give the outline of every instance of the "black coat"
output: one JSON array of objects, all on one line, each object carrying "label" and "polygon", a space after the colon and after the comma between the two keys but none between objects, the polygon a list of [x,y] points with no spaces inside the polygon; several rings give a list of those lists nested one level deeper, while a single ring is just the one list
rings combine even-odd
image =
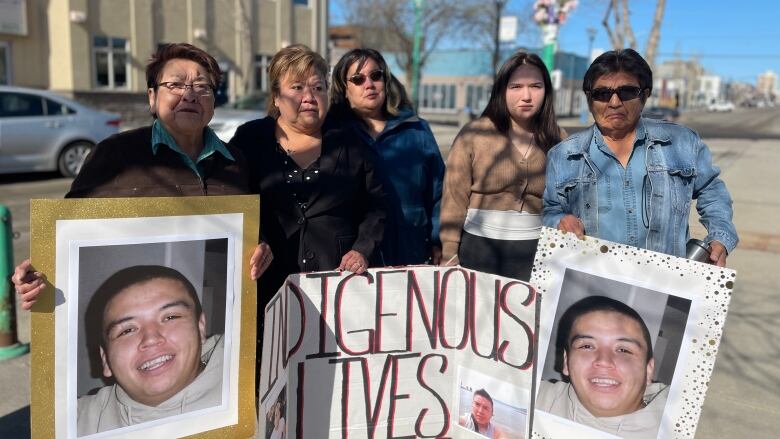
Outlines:
[{"label": "black coat", "polygon": [[277,290],[290,273],[337,269],[344,254],[355,249],[370,260],[383,237],[386,215],[386,200],[380,176],[374,166],[376,160],[374,152],[362,146],[353,130],[323,127],[322,150],[319,162],[319,176],[303,208],[296,200],[284,175],[285,159],[289,160],[277,144],[274,118],[267,117],[240,126],[229,144],[240,149],[248,161],[250,172],[250,189],[261,196],[261,237],[269,244],[274,255],[273,263],[260,279],[260,304],[266,302]]},{"label": "black coat", "polygon": [[229,146],[228,149],[236,161],[231,161],[217,152],[205,159],[204,175],[200,177],[184,163],[180,155],[167,147],[162,147],[153,155],[151,143],[152,128],[149,126],[116,134],[100,142],[89,156],[79,174],[73,182],[65,198],[128,197],[156,197],[214,195],[235,195],[248,193],[248,177],[246,161],[239,151]]}]

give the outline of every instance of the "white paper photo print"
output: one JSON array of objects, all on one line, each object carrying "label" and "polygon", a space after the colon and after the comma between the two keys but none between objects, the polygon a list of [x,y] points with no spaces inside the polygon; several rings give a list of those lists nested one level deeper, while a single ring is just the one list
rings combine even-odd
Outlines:
[{"label": "white paper photo print", "polygon": [[531,282],[540,293],[542,306],[539,334],[538,388],[533,425],[533,437],[548,439],[571,437],[586,438],[693,438],[720,341],[736,271],[588,237],[580,241],[576,236],[545,228],[540,240]]}]

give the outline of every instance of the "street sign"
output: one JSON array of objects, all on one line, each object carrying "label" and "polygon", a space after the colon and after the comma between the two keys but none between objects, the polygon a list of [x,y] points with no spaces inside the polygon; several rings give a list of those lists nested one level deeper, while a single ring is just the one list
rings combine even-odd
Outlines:
[{"label": "street sign", "polygon": [[558,90],[561,88],[562,82],[562,72],[560,69],[556,69],[551,72],[551,80],[553,87],[554,90]]},{"label": "street sign", "polygon": [[500,20],[499,33],[499,41],[503,43],[511,43],[515,41],[517,37],[517,32],[518,20],[516,16],[502,16]]}]

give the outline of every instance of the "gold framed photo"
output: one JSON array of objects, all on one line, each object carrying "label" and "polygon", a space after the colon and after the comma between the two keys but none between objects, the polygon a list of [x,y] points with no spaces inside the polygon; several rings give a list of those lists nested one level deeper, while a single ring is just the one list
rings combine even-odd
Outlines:
[{"label": "gold framed photo", "polygon": [[47,286],[32,310],[31,413],[33,437],[81,438],[92,437],[251,437],[255,429],[256,283],[249,279],[249,259],[259,239],[259,200],[257,196],[129,198],[31,200],[31,258],[34,269],[45,275]]}]

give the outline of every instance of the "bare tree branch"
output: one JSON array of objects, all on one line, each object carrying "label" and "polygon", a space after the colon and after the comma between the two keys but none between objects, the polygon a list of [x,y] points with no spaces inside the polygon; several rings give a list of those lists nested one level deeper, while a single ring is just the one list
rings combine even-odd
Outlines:
[{"label": "bare tree branch", "polygon": [[[602,23],[607,33],[611,43],[614,49],[622,48],[622,36],[618,34],[621,32],[619,25],[618,10],[617,12],[618,6],[617,0],[610,0],[603,19]],[[609,22],[610,16],[614,11],[616,27],[614,31],[612,29]]]},{"label": "bare tree branch", "polygon": [[622,0],[623,29],[624,29],[623,35],[624,35],[630,48],[636,49],[636,40],[633,32],[631,23],[629,18],[629,14],[628,0]]},{"label": "bare tree branch", "polygon": [[645,54],[645,58],[652,68],[654,67],[657,50],[660,38],[660,29],[663,18],[665,6],[665,0],[657,0],[653,24],[648,39]]},{"label": "bare tree branch", "polygon": [[[630,47],[634,49],[638,47],[637,43],[630,20],[629,0],[608,0],[607,6],[602,23],[607,33],[614,50],[626,47],[625,42]],[[651,68],[654,67],[657,50],[660,38],[660,33],[665,7],[666,0],[656,0],[656,6],[652,26],[648,38],[644,56]],[[614,18],[614,29],[610,24],[610,18]]]},{"label": "bare tree branch", "polygon": [[[362,36],[362,45],[385,52],[394,53],[399,66],[404,70],[407,84],[411,84],[414,22],[414,9],[412,0],[343,0],[348,20],[351,24],[360,26],[366,30]],[[486,11],[484,0],[428,0],[421,20],[423,35],[420,51],[420,68],[428,59],[430,54],[446,36],[452,36],[455,28],[464,39],[477,36]]]}]

